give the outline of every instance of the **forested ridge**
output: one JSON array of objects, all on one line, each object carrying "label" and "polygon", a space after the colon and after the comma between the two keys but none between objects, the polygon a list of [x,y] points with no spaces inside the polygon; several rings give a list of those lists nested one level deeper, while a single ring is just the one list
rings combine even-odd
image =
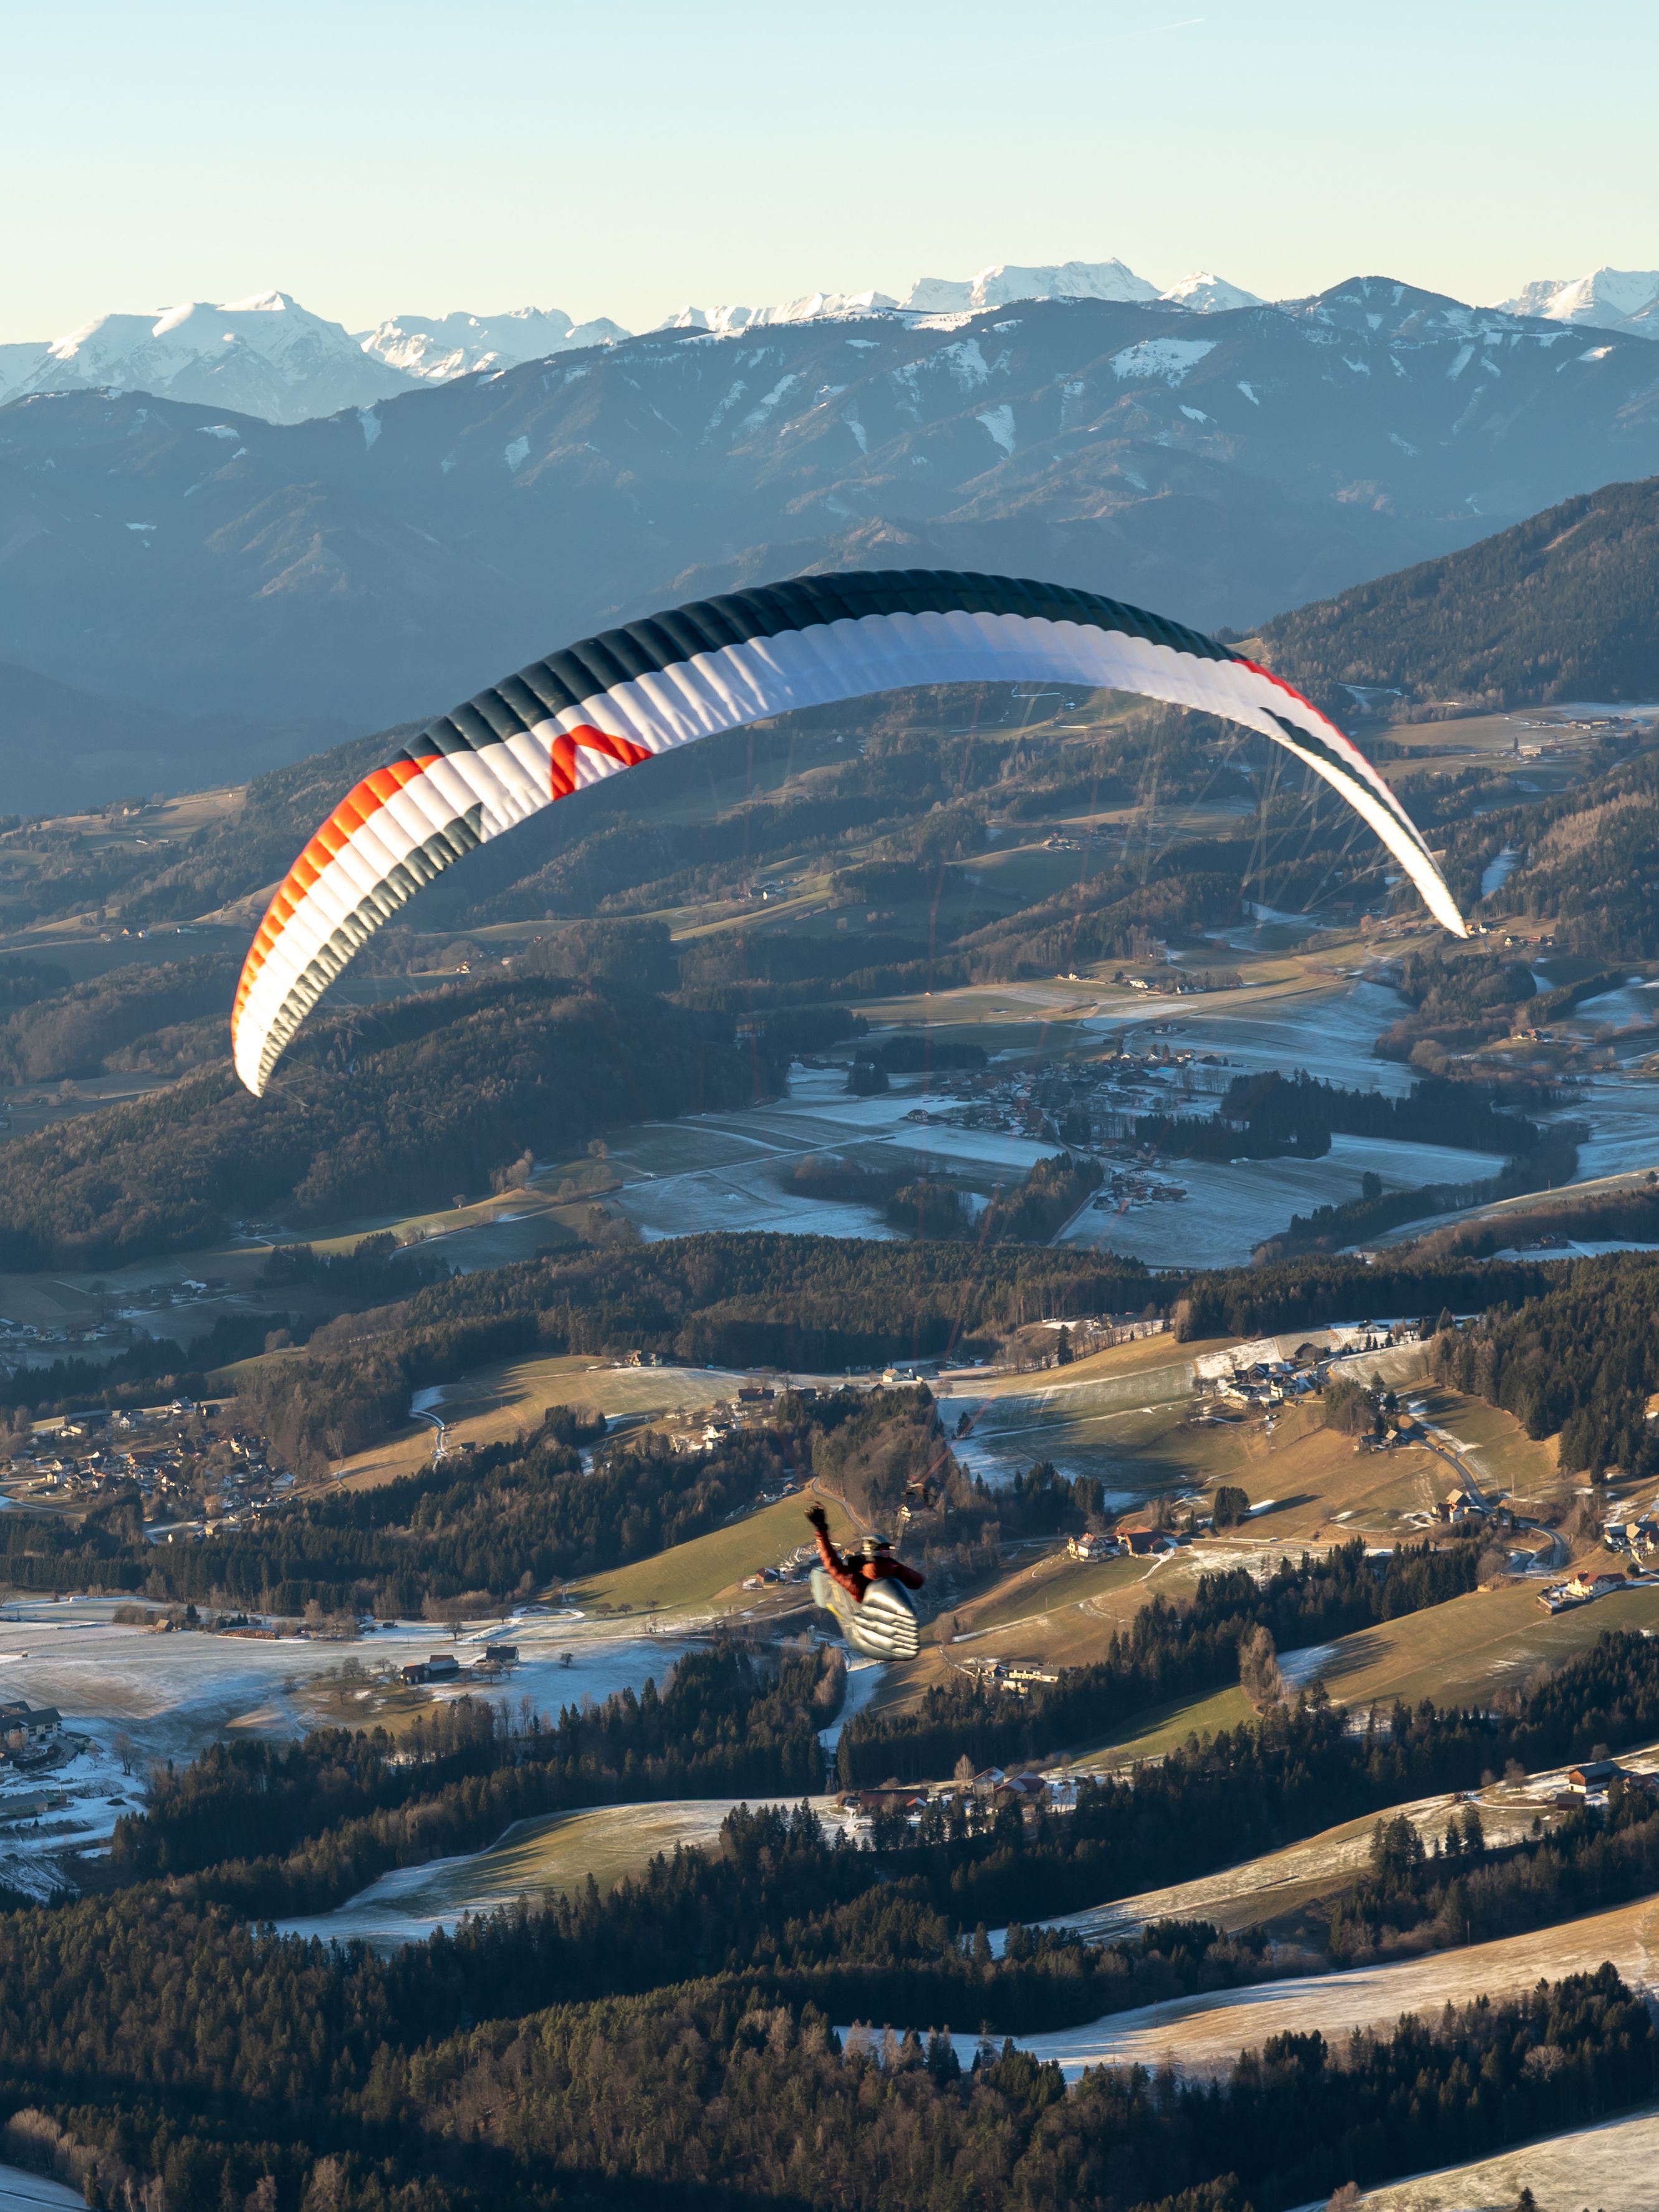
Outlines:
[{"label": "forested ridge", "polygon": [[[1574,1271],[1534,1259],[1484,1261],[1454,1239],[1382,1250],[1373,1263],[1324,1253],[1249,1267],[1152,1277],[1141,1261],[1078,1249],[944,1240],[904,1243],[810,1236],[716,1231],[642,1245],[569,1249],[421,1286],[403,1261],[369,1271],[345,1295],[374,1297],[378,1275],[386,1300],[326,1325],[304,1347],[240,1370],[235,1382],[247,1415],[295,1462],[320,1453],[332,1431],[354,1452],[403,1421],[412,1390],[453,1381],[483,1363],[543,1353],[657,1353],[690,1364],[825,1372],[908,1358],[975,1356],[1022,1323],[1105,1313],[1169,1314],[1176,1342],[1218,1335],[1244,1339],[1387,1313],[1422,1318],[1515,1304],[1559,1284]],[[204,1368],[257,1348],[240,1320],[186,1353],[161,1340],[105,1370],[83,1361],[15,1370],[4,1395],[13,1404],[145,1403],[165,1373],[207,1388]],[[269,1314],[247,1326],[267,1328],[285,1316]]]},{"label": "forested ridge", "polygon": [[984,1349],[995,1333],[1046,1315],[1158,1309],[1153,1283],[1141,1261],[1057,1249],[877,1242],[823,1237],[714,1231],[642,1245],[557,1252],[428,1286],[405,1302],[362,1316],[331,1344],[262,1368],[240,1385],[267,1429],[293,1448],[337,1420],[348,1436],[364,1442],[402,1416],[410,1389],[450,1380],[481,1362],[538,1352],[659,1353],[693,1365],[757,1366],[819,1373]]},{"label": "forested ridge", "polygon": [[1659,1385],[1659,1265],[1650,1255],[1626,1254],[1580,1262],[1570,1269],[1553,1268],[1547,1281],[1526,1299],[1498,1305],[1468,1330],[1437,1334],[1431,1351],[1435,1372],[1458,1389],[1474,1392],[1513,1413],[1534,1438],[1559,1433],[1562,1469],[1599,1473],[1613,1468],[1645,1477],[1659,1468],[1659,1436],[1648,1415],[1649,1400]]},{"label": "forested ridge", "polygon": [[0,1197],[0,1265],[15,1268],[111,1263],[210,1241],[236,1218],[275,1215],[292,1225],[450,1204],[455,1196],[487,1196],[498,1176],[523,1154],[567,1156],[605,1126],[750,1103],[757,1080],[754,1053],[737,1047],[729,1018],[688,1012],[620,983],[534,978],[465,981],[372,1008],[325,1009],[295,1047],[266,1097],[252,1098],[225,1065],[191,1077],[161,1095],[67,1121],[10,1143]]},{"label": "forested ridge", "polygon": [[[156,1783],[152,1810],[122,1819],[115,1863],[126,1875],[191,1875],[204,1895],[263,1918],[328,1909],[388,1869],[482,1846],[525,1812],[663,1794],[631,1778],[653,1759],[686,1773],[679,1795],[805,1795],[801,1740],[837,1710],[843,1682],[838,1659],[787,1654],[770,1662],[729,1644],[683,1660],[665,1692],[620,1692],[593,1711],[564,1710],[556,1724],[510,1729],[478,1706],[457,1707],[402,1744],[381,1732],[317,1731],[297,1745],[236,1742]],[[1643,1741],[1659,1730],[1659,1660],[1650,1638],[1611,1632],[1556,1674],[1486,1713],[1395,1705],[1358,1726],[1320,1693],[1269,1706],[1260,1719],[1176,1747],[1158,1764],[1086,1782],[1077,1814],[1025,1826],[1013,1808],[970,1829],[962,1804],[931,1803],[916,1831],[896,1814],[878,1819],[874,1853],[829,1844],[815,1829],[794,1848],[814,1855],[818,1905],[828,1911],[902,1876],[912,1898],[951,1917],[957,1933],[1018,1918],[1039,1893],[1046,1912],[1065,1912],[1272,1850],[1328,1825],[1441,1791],[1469,1788],[1512,1759],[1530,1769]],[[730,1875],[693,1854],[672,1876],[705,1900],[685,1911],[687,1952],[675,1972],[701,1972],[764,1941],[769,1959],[834,1965],[833,1953],[777,1948],[804,1907],[801,1886],[714,1905]],[[639,1986],[651,1911],[620,1891],[577,1978],[550,1985],[549,1994],[591,1994]],[[715,1771],[748,1761],[748,1778],[730,1791],[709,1787]],[[1052,2025],[1082,2015],[1058,1984]],[[939,1955],[947,1977],[961,1961]]]},{"label": "forested ridge", "polygon": [[1546,700],[1649,700],[1659,695],[1659,632],[1653,621],[1659,565],[1659,479],[1652,477],[1579,495],[1485,540],[1279,617],[1262,632],[1273,665],[1300,685],[1400,687],[1409,699],[1500,706]]},{"label": "forested ridge", "polygon": [[[0,1024],[0,1081],[20,1083],[88,1077],[117,1068],[173,1073],[221,1053],[240,963],[227,955],[210,955],[115,969],[97,979],[71,986],[65,975],[60,987],[11,1012]],[[199,1034],[204,1029],[214,1031],[210,1042]]]},{"label": "forested ridge", "polygon": [[[1521,803],[1491,804],[1450,832],[1447,877],[1462,899],[1473,905],[1483,870],[1507,848],[1519,856],[1514,870],[1488,902],[1486,910],[1551,923],[1560,945],[1595,960],[1659,958],[1659,750],[1650,747],[1568,792]],[[1561,1009],[1541,1006],[1535,1011],[1545,1019]]]}]

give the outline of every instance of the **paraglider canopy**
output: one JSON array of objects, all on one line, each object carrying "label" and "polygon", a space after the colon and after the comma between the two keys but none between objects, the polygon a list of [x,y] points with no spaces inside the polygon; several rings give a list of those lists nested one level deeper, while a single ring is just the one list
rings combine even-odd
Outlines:
[{"label": "paraglider canopy", "polygon": [[1443,927],[1461,936],[1468,932],[1426,845],[1390,787],[1340,729],[1284,680],[1229,647],[1145,611],[1067,587],[995,576],[907,570],[817,575],[688,605],[583,641],[521,670],[434,722],[405,750],[355,787],[318,830],[279,887],[246,957],[231,1018],[236,1071],[257,1096],[313,1006],[368,939],[444,869],[550,805],[688,742],[791,710],[921,684],[1040,679],[1130,692],[1206,712],[1261,732],[1334,787],[1382,842]]}]

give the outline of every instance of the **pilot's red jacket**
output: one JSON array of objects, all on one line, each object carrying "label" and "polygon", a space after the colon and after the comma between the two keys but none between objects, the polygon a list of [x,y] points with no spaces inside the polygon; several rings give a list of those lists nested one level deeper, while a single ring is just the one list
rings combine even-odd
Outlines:
[{"label": "pilot's red jacket", "polygon": [[870,1582],[883,1579],[896,1580],[909,1589],[919,1589],[926,1583],[924,1575],[890,1554],[878,1553],[865,1561],[861,1571],[849,1566],[823,1529],[815,1528],[816,1542],[826,1572],[855,1602],[862,1604]]}]

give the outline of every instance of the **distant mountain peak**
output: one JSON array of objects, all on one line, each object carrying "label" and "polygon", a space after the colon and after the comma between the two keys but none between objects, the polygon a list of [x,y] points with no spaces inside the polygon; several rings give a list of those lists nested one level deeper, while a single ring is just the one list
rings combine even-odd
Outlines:
[{"label": "distant mountain peak", "polygon": [[1055,264],[988,264],[964,279],[920,276],[900,298],[873,289],[859,292],[816,292],[769,307],[757,307],[729,303],[711,307],[685,306],[658,326],[730,335],[750,329],[894,311],[919,315],[970,315],[1030,300],[1055,299],[1152,304],[1159,301],[1204,313],[1262,304],[1257,295],[1209,272],[1195,272],[1164,293],[1116,258],[1097,262],[1074,260]]},{"label": "distant mountain peak", "polygon": [[1201,271],[1190,274],[1158,296],[1165,303],[1185,307],[1194,312],[1215,313],[1266,304],[1260,296],[1210,272]]},{"label": "distant mountain peak", "polygon": [[303,307],[289,293],[274,289],[228,302],[186,301],[155,313],[102,314],[52,342],[0,347],[0,402],[64,390],[116,389],[211,405],[282,423],[293,423],[377,403],[421,385],[627,337],[623,327],[605,319],[578,326],[561,309],[526,307],[482,317],[468,313],[393,317],[367,333],[356,333]]},{"label": "distant mountain peak", "polygon": [[112,313],[97,317],[49,343],[6,349],[1,401],[46,392],[104,388],[130,391],[219,407],[283,423],[377,402],[410,387],[410,380],[380,361],[366,361],[356,340],[339,325],[307,311],[285,292],[272,290],[222,305],[192,301],[148,313]]},{"label": "distant mountain peak", "polygon": [[915,282],[899,305],[908,309],[926,313],[971,313],[1035,298],[1057,298],[1151,302],[1158,297],[1158,288],[1136,274],[1116,258],[1099,262],[1071,261],[1055,265],[991,264],[961,281],[924,276]]},{"label": "distant mountain peak", "polygon": [[1550,320],[1616,330],[1659,340],[1659,270],[1631,271],[1604,266],[1577,278],[1544,278],[1532,281],[1515,297],[1498,304],[1504,312]]},{"label": "distant mountain peak", "polygon": [[769,307],[753,308],[735,303],[705,307],[688,304],[668,317],[656,327],[731,335],[754,327],[788,325],[890,310],[900,303],[882,292],[872,290],[856,294],[817,292]]},{"label": "distant mountain peak", "polygon": [[589,345],[613,343],[631,334],[606,318],[575,326],[568,314],[556,308],[523,307],[482,316],[459,310],[438,317],[401,315],[388,319],[358,339],[362,352],[407,374],[427,382],[443,382],[484,369],[514,366],[519,362]]}]

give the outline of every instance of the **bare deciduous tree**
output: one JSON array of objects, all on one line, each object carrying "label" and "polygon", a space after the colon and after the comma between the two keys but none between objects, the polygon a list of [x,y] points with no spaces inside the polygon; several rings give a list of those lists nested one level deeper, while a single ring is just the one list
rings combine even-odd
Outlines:
[{"label": "bare deciduous tree", "polygon": [[1265,1626],[1259,1625],[1252,1628],[1239,1643],[1240,1683],[1253,1703],[1259,1710],[1280,1700],[1285,1689],[1278,1663],[1273,1638]]}]

